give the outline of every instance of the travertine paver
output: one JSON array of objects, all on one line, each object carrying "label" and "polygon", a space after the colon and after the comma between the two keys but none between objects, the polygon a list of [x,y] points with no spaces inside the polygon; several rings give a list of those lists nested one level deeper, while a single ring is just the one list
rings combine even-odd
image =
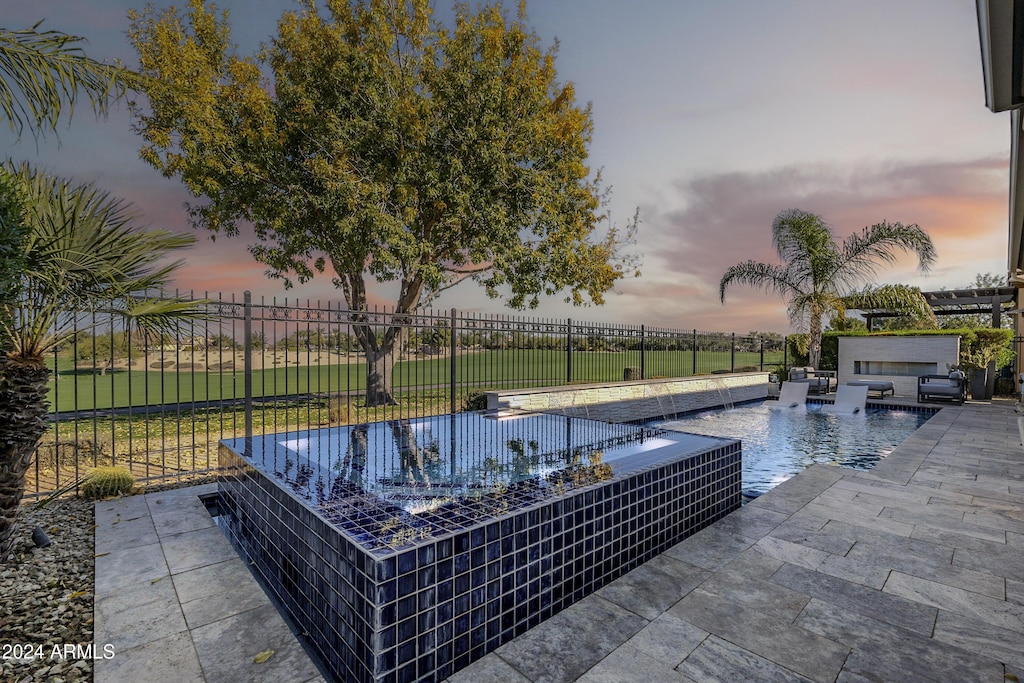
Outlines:
[{"label": "travertine paver", "polygon": [[[150,682],[154,683],[262,681],[301,683],[323,681],[318,670],[206,510],[198,496],[216,490],[216,484],[100,502],[96,506],[97,539],[95,625],[95,643],[114,646],[114,658],[94,661],[95,683]],[[253,661],[256,654],[266,650],[275,650],[270,659],[258,665]]]}]

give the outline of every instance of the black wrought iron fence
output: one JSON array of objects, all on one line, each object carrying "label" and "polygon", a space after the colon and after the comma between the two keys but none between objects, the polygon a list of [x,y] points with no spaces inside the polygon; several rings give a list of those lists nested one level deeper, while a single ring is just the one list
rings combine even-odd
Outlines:
[{"label": "black wrought iron fence", "polygon": [[96,465],[124,465],[142,479],[184,478],[216,468],[217,444],[222,438],[440,414],[482,407],[481,394],[487,390],[772,369],[786,359],[782,337],[754,337],[715,332],[429,309],[401,316],[383,308],[357,313],[331,303],[202,295],[191,298],[210,300],[208,317],[173,336],[144,335],[114,320],[91,319],[88,331],[78,332],[52,355],[51,426],[38,450],[27,493],[39,496],[74,481]]}]

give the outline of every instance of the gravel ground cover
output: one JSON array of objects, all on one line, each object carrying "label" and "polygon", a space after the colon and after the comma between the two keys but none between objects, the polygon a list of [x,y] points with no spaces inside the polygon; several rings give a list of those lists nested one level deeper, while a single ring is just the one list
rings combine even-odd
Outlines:
[{"label": "gravel ground cover", "polygon": [[[28,504],[23,510],[11,560],[0,565],[0,683],[90,683],[93,679],[93,657],[103,657],[103,652],[90,649],[93,641],[94,595],[95,584],[94,501],[76,497],[66,497],[51,502],[37,511]],[[216,480],[209,475],[172,483],[152,485],[135,489],[136,495],[200,484]],[[32,539],[32,532],[37,524],[52,541],[48,547],[38,548]]]},{"label": "gravel ground cover", "polygon": [[[0,681],[21,683],[44,681],[51,683],[72,683],[92,680],[92,652],[88,651],[93,639],[94,575],[94,503],[80,498],[66,498],[52,502],[38,511],[26,506],[17,532],[13,554],[7,563],[0,565]],[[52,541],[48,547],[38,549],[32,539],[32,531],[37,524]]]}]

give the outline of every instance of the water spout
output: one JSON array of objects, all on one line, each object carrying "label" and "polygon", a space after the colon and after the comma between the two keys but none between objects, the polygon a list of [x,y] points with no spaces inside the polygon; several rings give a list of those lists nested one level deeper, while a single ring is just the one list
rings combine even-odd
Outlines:
[{"label": "water spout", "polygon": [[712,378],[712,382],[716,388],[722,402],[722,406],[727,409],[733,409],[735,406],[730,390],[728,386],[722,378]]}]

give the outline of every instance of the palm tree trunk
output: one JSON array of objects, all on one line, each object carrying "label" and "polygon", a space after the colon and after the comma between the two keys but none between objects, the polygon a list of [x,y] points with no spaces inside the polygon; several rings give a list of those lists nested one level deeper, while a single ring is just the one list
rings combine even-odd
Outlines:
[{"label": "palm tree trunk", "polygon": [[13,547],[20,505],[25,486],[25,477],[37,444],[46,429],[47,417],[46,395],[48,390],[49,369],[43,366],[14,363],[6,359],[0,362],[0,564],[6,561]]},{"label": "palm tree trunk", "polygon": [[809,321],[809,366],[820,370],[819,366],[821,357],[822,331],[823,317],[821,311],[812,308]]}]

